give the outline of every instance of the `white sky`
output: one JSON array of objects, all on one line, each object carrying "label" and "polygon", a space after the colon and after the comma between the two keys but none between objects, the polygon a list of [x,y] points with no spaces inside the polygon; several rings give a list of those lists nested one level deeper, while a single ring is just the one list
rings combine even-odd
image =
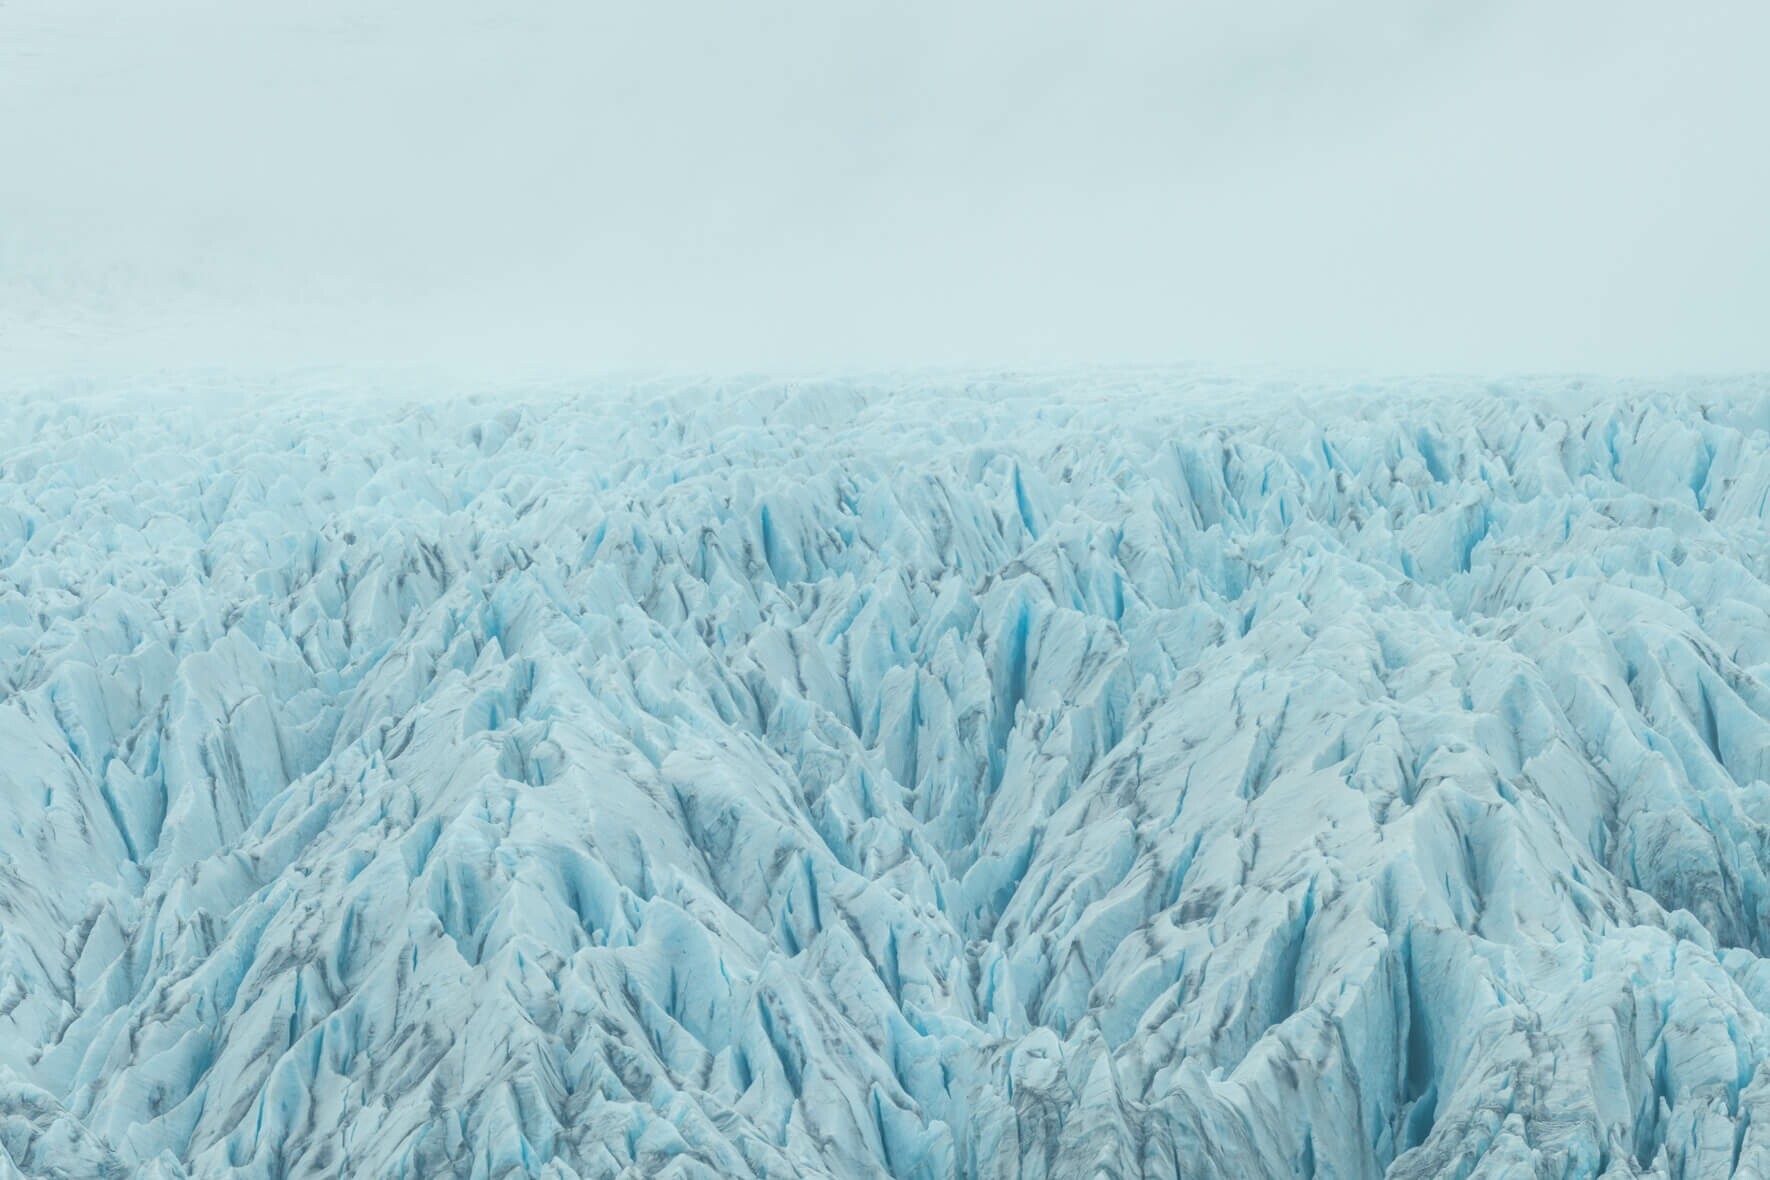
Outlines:
[{"label": "white sky", "polygon": [[1399,370],[1666,372],[1770,369],[1770,5],[1761,0],[1173,0],[1152,2],[761,0],[3,0],[0,4],[0,372],[369,363],[541,370],[814,368],[1153,361]]}]

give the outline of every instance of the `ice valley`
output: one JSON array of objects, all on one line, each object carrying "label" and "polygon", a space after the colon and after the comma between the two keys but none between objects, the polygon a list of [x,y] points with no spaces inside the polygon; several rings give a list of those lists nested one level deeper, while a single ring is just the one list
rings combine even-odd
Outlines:
[{"label": "ice valley", "polygon": [[1079,1178],[1770,1177],[1770,387],[1273,391],[1211,401],[1177,378],[926,378],[894,381],[688,385],[436,400],[270,397],[235,409],[26,396],[0,403],[0,1178],[357,1176]]}]

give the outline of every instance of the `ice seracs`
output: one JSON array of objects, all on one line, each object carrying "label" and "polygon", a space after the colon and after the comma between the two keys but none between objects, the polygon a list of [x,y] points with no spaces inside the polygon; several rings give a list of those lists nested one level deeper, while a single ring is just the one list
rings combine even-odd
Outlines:
[{"label": "ice seracs", "polygon": [[1284,392],[1202,403],[1177,381],[1065,378],[691,386],[426,402],[280,398],[228,413],[28,397],[0,409],[0,1176],[1515,1177],[1770,1176],[1770,455],[1770,387]]}]

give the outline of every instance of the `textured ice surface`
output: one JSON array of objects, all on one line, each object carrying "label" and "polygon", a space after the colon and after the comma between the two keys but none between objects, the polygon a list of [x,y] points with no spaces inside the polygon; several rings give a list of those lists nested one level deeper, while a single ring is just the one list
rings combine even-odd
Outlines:
[{"label": "textured ice surface", "polygon": [[366,407],[293,398],[233,411],[25,399],[0,411],[0,1176],[1329,1177],[1770,1177],[1770,389],[1356,392],[1189,406],[1198,390],[1125,376],[1109,394],[1060,379],[653,389],[593,396]]}]

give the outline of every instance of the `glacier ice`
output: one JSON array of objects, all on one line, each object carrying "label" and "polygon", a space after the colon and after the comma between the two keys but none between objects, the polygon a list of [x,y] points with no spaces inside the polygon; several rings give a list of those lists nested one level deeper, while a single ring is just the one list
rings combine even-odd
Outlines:
[{"label": "glacier ice", "polygon": [[90,397],[14,397],[0,411],[0,1177],[534,1176],[539,1177],[1770,1177],[1770,386],[1230,387],[1134,374],[691,384],[429,400],[251,396],[238,408]]}]

